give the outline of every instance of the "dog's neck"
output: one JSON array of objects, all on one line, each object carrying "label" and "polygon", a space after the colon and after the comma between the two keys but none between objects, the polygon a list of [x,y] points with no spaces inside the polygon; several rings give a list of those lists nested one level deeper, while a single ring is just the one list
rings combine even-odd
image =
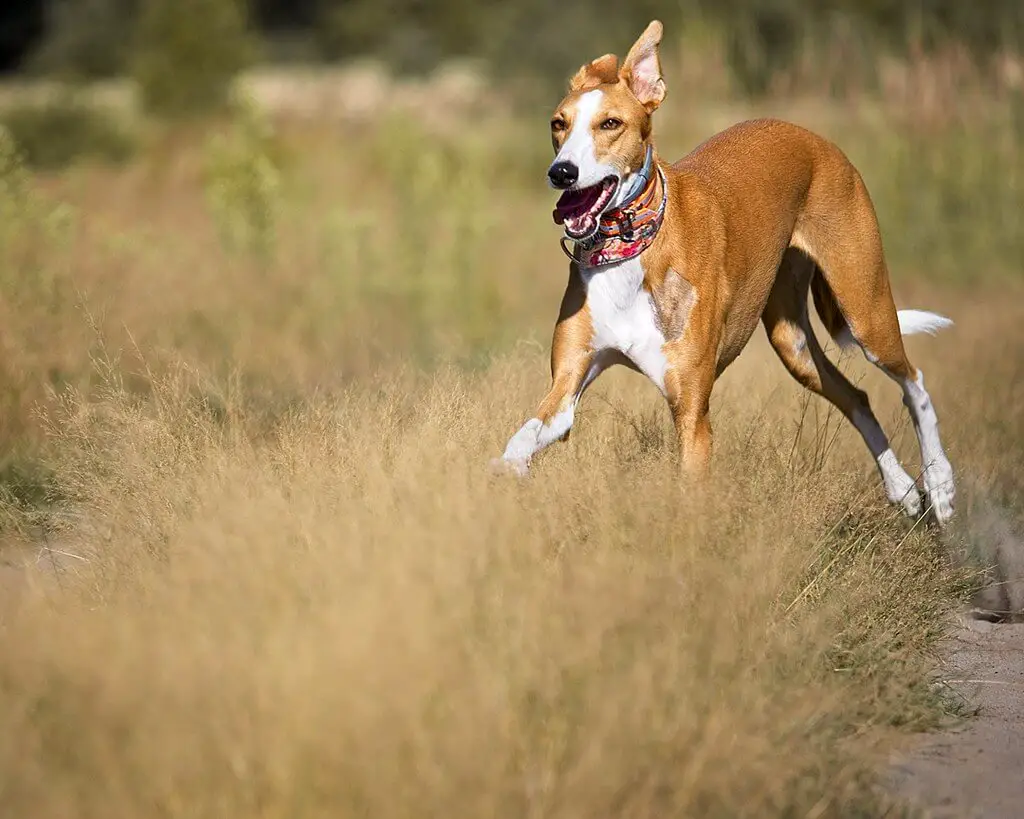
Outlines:
[{"label": "dog's neck", "polygon": [[653,145],[647,144],[644,161],[640,169],[629,175],[622,187],[619,195],[614,198],[618,201],[611,210],[619,210],[630,207],[641,197],[650,186],[653,180],[651,176],[656,176],[654,164],[654,152]]},{"label": "dog's neck", "polygon": [[634,258],[644,251],[655,239],[662,223],[667,201],[667,184],[661,169],[655,162],[653,147],[648,145],[644,165],[626,183],[621,203],[601,215],[596,232],[586,240],[576,242],[577,253],[571,253],[562,239],[563,250],[583,268],[600,267]]}]

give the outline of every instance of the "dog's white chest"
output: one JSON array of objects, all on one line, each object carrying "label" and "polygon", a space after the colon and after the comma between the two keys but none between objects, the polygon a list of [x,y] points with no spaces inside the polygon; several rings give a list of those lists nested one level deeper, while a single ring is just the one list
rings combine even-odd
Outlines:
[{"label": "dog's white chest", "polygon": [[654,304],[649,293],[643,287],[643,269],[638,259],[632,259],[620,264],[582,273],[587,290],[587,302],[594,332],[593,343],[595,350],[616,349],[627,357],[664,392],[667,360],[663,350],[665,339],[658,322]]}]

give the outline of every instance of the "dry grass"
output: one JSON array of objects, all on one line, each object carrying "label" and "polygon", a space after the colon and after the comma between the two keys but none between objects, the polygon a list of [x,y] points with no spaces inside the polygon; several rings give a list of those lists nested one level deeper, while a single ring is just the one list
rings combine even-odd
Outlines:
[{"label": "dry grass", "polygon": [[[7,389],[1,420],[10,452],[46,465],[50,506],[6,504],[13,524],[42,526],[49,537],[18,604],[0,609],[0,813],[43,817],[180,816],[878,816],[869,771],[900,729],[933,726],[947,709],[928,677],[945,616],[969,589],[962,555],[981,551],[970,530],[972,504],[1013,508],[1024,415],[1018,413],[1021,311],[1004,289],[938,290],[925,279],[899,278],[899,304],[948,311],[959,324],[942,338],[909,341],[912,357],[925,369],[953,462],[963,477],[965,523],[941,538],[889,510],[863,444],[817,400],[807,403],[759,337],[726,375],[715,398],[716,472],[707,488],[681,487],[674,474],[669,418],[655,389],[628,372],[609,373],[589,392],[570,442],[547,453],[527,482],[492,478],[486,467],[546,386],[546,342],[565,275],[537,174],[546,147],[523,148],[523,126],[485,123],[425,135],[404,122],[266,133],[248,120],[220,124],[231,139],[211,145],[207,130],[160,133],[128,169],[75,168],[58,176],[23,179],[1,190],[19,219],[4,233],[0,336]],[[913,439],[891,383],[853,361],[908,466],[918,467]],[[879,126],[857,122],[849,141],[881,170],[887,150],[871,151]],[[666,150],[696,139],[709,120],[692,119],[669,135]],[[1008,173],[998,193],[1008,202],[1022,190]],[[820,117],[833,135],[844,121]]]},{"label": "dry grass", "polygon": [[859,444],[841,431],[823,468],[806,471],[817,445],[798,446],[782,428],[799,416],[798,393],[756,375],[753,360],[733,382],[731,407],[719,411],[719,475],[707,492],[681,489],[674,479],[661,401],[625,376],[594,395],[572,443],[544,461],[526,484],[489,479],[484,464],[522,413],[522,397],[538,386],[541,357],[496,360],[482,375],[414,375],[318,400],[254,438],[230,395],[220,418],[196,400],[184,375],[157,382],[154,402],[142,404],[115,389],[98,402],[71,401],[57,428],[61,488],[70,499],[68,528],[53,542],[86,561],[68,561],[56,585],[42,583],[1,633],[3,708],[0,793],[8,811],[43,816],[354,816],[685,816],[844,815],[872,804],[863,779],[879,729],[891,723],[932,724],[941,711],[926,685],[927,651],[959,580],[924,527],[910,528],[885,508]]}]

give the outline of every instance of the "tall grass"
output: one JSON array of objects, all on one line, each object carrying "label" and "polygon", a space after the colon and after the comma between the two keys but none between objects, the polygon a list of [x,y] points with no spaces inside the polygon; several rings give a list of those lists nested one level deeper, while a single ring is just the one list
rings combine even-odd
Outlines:
[{"label": "tall grass", "polygon": [[[707,491],[687,490],[675,481],[670,448],[655,445],[639,458],[619,418],[642,416],[659,398],[626,378],[593,399],[573,443],[545,461],[527,484],[489,480],[484,465],[521,413],[542,361],[533,355],[497,359],[481,374],[414,374],[312,400],[254,437],[251,416],[227,393],[222,414],[196,398],[187,372],[155,380],[152,401],[139,401],[113,382],[95,402],[71,396],[54,422],[57,474],[68,503],[68,528],[50,544],[75,558],[0,631],[0,686],[7,702],[0,718],[0,803],[13,814],[96,816],[124,815],[657,816],[872,815],[878,804],[867,779],[877,741],[894,724],[930,726],[943,716],[941,699],[928,688],[929,651],[964,580],[925,529],[906,525],[884,506],[853,436],[841,436],[828,465],[812,473],[792,467],[778,427],[796,411],[796,390],[779,402],[758,360],[743,368],[742,408],[719,414],[719,475]],[[640,425],[668,424],[663,414]]]}]

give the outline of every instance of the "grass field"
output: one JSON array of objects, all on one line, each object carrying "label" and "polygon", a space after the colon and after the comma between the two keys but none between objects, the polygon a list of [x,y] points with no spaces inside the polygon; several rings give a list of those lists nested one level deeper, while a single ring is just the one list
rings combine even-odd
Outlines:
[{"label": "grass field", "polygon": [[[0,157],[0,439],[4,452],[4,559],[11,568],[0,611],[0,813],[43,817],[350,816],[596,817],[879,816],[884,806],[871,772],[908,731],[933,726],[960,706],[932,674],[946,616],[975,590],[989,561],[984,522],[1019,523],[1024,357],[1020,266],[1024,253],[1024,105],[972,99],[937,122],[878,104],[685,105],[679,93],[658,124],[663,153],[677,156],[728,122],[765,111],[789,117],[835,138],[861,167],[880,213],[899,306],[938,310],[957,321],[943,336],[908,339],[910,358],[925,371],[960,487],[957,523],[941,535],[887,507],[872,462],[854,431],[790,380],[760,334],[722,379],[713,401],[716,448],[712,481],[699,491],[675,483],[669,416],[655,388],[630,372],[607,373],[586,396],[571,441],[544,454],[528,482],[492,478],[486,467],[547,387],[547,343],[566,273],[542,180],[549,149],[543,120],[492,113],[428,126],[403,117],[339,123],[278,121],[245,112],[217,123],[144,131],[140,153],[123,167],[86,164],[38,175]],[[892,384],[854,357],[842,364],[864,387],[910,471],[919,469],[914,436]]]}]

